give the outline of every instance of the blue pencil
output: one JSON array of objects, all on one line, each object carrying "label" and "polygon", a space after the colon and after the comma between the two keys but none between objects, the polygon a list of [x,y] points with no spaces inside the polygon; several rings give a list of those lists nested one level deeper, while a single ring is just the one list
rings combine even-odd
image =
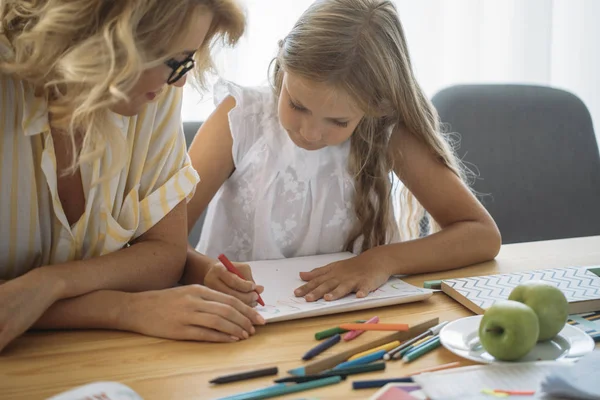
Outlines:
[{"label": "blue pencil", "polygon": [[341,376],[333,376],[317,380],[291,385],[280,384],[266,388],[227,397],[220,399],[221,400],[260,400],[284,395],[321,387],[338,383],[342,381]]},{"label": "blue pencil", "polygon": [[359,358],[339,364],[333,368],[334,371],[340,369],[358,365],[371,363],[371,362],[382,359],[387,352],[386,350],[381,350],[376,352],[375,352]]},{"label": "blue pencil", "polygon": [[412,383],[413,381],[412,377],[405,377],[401,378],[382,379],[374,380],[370,380],[354,381],[352,384],[354,390],[362,389],[379,388],[384,386],[389,383]]},{"label": "blue pencil", "polygon": [[598,332],[596,333],[590,334],[590,335],[595,342],[599,342],[600,340],[600,332]]},{"label": "blue pencil", "polygon": [[339,342],[341,338],[340,334],[337,334],[324,341],[307,352],[302,358],[304,361],[309,360],[331,347]]}]

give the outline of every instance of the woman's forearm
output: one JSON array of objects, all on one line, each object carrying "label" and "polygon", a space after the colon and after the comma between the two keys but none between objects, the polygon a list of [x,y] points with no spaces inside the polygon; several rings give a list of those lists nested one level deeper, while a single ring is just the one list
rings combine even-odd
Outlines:
[{"label": "woman's forearm", "polygon": [[186,284],[204,284],[204,279],[208,271],[212,265],[218,262],[218,261],[198,252],[190,245],[188,245],[187,252],[187,259],[184,273],[181,280],[181,283]]},{"label": "woman's forearm", "polygon": [[364,255],[375,260],[392,274],[419,274],[452,269],[490,260],[498,254],[501,243],[500,235],[495,226],[477,221],[466,221],[453,224],[436,233],[420,239],[381,246],[366,251]]},{"label": "woman's forearm", "polygon": [[34,329],[110,329],[123,330],[127,329],[124,316],[128,303],[132,296],[130,293],[103,290],[90,293],[81,296],[63,300],[57,302],[52,305],[33,326]]}]

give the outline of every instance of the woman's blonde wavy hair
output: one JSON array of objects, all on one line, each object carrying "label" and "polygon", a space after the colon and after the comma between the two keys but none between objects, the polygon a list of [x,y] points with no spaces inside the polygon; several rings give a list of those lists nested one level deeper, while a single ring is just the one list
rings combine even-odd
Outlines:
[{"label": "woman's blonde wavy hair", "polygon": [[[366,114],[351,137],[349,169],[354,178],[355,193],[354,208],[357,221],[347,241],[346,249],[352,251],[355,241],[362,236],[362,251],[385,243],[390,239],[394,221],[391,203],[392,184],[389,177],[393,167],[393,154],[387,149],[395,128],[402,125],[430,148],[437,158],[464,180],[464,171],[447,138],[442,134],[437,113],[415,79],[403,30],[394,3],[386,0],[318,0],[302,15],[288,35],[280,43],[279,52],[273,63],[272,78],[276,94],[280,93],[284,72],[290,72],[313,81],[325,83],[347,92]],[[400,192],[401,217],[398,223],[402,239],[417,238],[421,233],[421,223],[425,215],[424,209],[405,186]],[[434,221],[430,221],[428,229],[432,231],[440,229]]]},{"label": "woman's blonde wavy hair", "polygon": [[173,46],[199,12],[211,11],[214,16],[203,46],[195,55],[196,68],[192,75],[201,87],[204,83],[204,73],[212,67],[210,54],[212,45],[219,41],[229,45],[235,44],[245,29],[245,17],[235,0],[0,0],[0,32],[8,41],[12,54],[0,59],[0,73],[9,74],[30,83],[48,100],[52,127],[70,135],[74,151],[77,136],[82,142],[79,152],[73,151],[70,172],[75,171],[79,162],[89,162],[102,156],[109,145],[112,153],[113,172],[120,170],[124,164],[125,140],[111,122],[109,107],[127,99],[127,94],[137,82],[144,70],[157,66],[173,56]]}]

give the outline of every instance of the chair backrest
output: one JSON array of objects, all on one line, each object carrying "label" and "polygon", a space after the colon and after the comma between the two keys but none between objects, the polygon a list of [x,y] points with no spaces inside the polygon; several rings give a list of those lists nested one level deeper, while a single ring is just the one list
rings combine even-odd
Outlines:
[{"label": "chair backrest", "polygon": [[[188,240],[191,245],[196,246],[199,240],[203,225],[206,213],[204,212],[199,218],[192,230],[190,231],[188,236]],[[200,122],[184,122],[183,126],[187,147],[189,148],[193,139],[196,134],[202,123]]]},{"label": "chair backrest", "polygon": [[468,167],[479,175],[473,186],[480,200],[497,222],[503,237],[503,243],[510,243],[596,235],[600,234],[600,158],[591,118],[586,106],[574,95],[564,91],[546,87],[522,85],[462,85],[443,89],[431,99],[440,114],[441,122],[450,124],[446,130],[460,134],[458,154]]}]

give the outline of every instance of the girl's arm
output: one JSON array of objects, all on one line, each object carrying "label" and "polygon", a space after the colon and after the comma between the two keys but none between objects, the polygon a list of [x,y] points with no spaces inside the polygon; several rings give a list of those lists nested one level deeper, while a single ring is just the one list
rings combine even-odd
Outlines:
[{"label": "girl's arm", "polygon": [[[219,189],[231,175],[235,169],[232,151],[233,141],[230,129],[228,114],[236,105],[235,99],[230,96],[223,100],[212,114],[202,125],[194,139],[189,151],[192,164],[201,178],[193,198],[188,204],[188,229],[192,229],[198,219]],[[261,292],[263,288],[254,284],[250,269],[246,264],[234,263],[247,280],[242,279],[230,273],[217,261],[196,251],[192,246],[188,245],[186,268],[181,283],[190,284],[204,284],[211,288],[236,297],[247,304],[255,305],[257,296],[254,290]]]},{"label": "girl's arm", "polygon": [[301,278],[309,282],[296,290],[296,296],[304,296],[309,302],[324,297],[327,301],[342,297],[351,292],[356,292],[358,297],[363,297],[381,285],[393,274],[415,274],[452,269],[493,259],[498,253],[501,245],[501,236],[493,219],[459,178],[436,158],[423,143],[405,129],[399,129],[392,136],[390,144],[394,162],[394,171],[406,186],[441,227],[441,231],[423,238],[373,248],[352,259],[332,264],[301,274]]}]

